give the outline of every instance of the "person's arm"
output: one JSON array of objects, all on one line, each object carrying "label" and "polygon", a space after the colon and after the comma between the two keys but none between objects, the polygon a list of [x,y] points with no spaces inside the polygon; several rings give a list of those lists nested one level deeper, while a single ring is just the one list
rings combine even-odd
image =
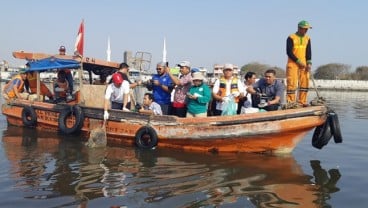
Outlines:
[{"label": "person's arm", "polygon": [[127,106],[128,101],[130,93],[130,90],[129,83],[125,81],[124,80],[121,87],[123,88],[123,109],[121,110],[130,110],[126,108]]},{"label": "person's arm", "polygon": [[210,88],[206,85],[204,85],[203,88],[203,96],[199,97],[197,97],[197,101],[200,103],[208,103],[210,101],[211,97],[211,92]]},{"label": "person's arm", "polygon": [[142,109],[139,110],[139,112],[144,114],[153,115],[154,114],[153,110],[147,109],[147,110],[142,108]]},{"label": "person's arm", "polygon": [[285,89],[284,84],[281,83],[281,82],[275,81],[277,82],[275,88],[276,86],[276,94],[274,99],[270,101],[268,101],[268,105],[278,104],[281,103],[281,97],[283,96]]},{"label": "person's arm", "polygon": [[181,85],[180,80],[180,79],[172,74],[169,67],[164,67],[165,69],[165,71],[169,76],[172,81],[175,85],[179,85],[179,86]]},{"label": "person's arm", "polygon": [[126,108],[127,106],[129,95],[129,93],[125,93],[123,97],[123,110],[124,110],[128,109]]},{"label": "person's arm", "polygon": [[18,89],[16,85],[14,85],[13,88],[14,93],[17,98],[21,99],[20,92],[19,94]]},{"label": "person's arm", "polygon": [[218,94],[220,84],[220,80],[218,79],[217,79],[214,84],[212,92],[212,96],[215,100],[220,101],[222,101],[222,97],[219,95]]},{"label": "person's arm", "polygon": [[294,45],[293,46],[293,41],[289,36],[287,39],[286,50],[286,52],[288,57],[295,62],[299,61],[298,60],[298,58],[294,55],[293,51]]},{"label": "person's arm", "polygon": [[306,54],[307,66],[307,70],[311,70],[312,64],[312,53],[311,44],[311,40],[309,39],[306,50]]}]

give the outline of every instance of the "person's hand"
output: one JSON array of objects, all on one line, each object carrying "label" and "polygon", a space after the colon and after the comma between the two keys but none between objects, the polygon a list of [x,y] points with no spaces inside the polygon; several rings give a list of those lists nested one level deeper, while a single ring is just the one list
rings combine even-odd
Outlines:
[{"label": "person's hand", "polygon": [[235,97],[238,97],[240,94],[240,92],[235,92],[231,94]]},{"label": "person's hand", "polygon": [[160,83],[159,80],[153,80],[153,84],[157,86],[161,84]]},{"label": "person's hand", "polygon": [[222,99],[223,103],[224,101],[225,103],[230,101],[230,98],[226,96],[227,97],[223,97]]},{"label": "person's hand", "polygon": [[306,69],[308,71],[310,71],[312,66],[311,64],[307,64]]},{"label": "person's hand", "polygon": [[107,110],[105,110],[104,113],[104,120],[108,120],[109,114]]},{"label": "person's hand", "polygon": [[128,108],[124,107],[122,110],[126,112],[129,112],[130,110]]},{"label": "person's hand", "polygon": [[263,108],[267,106],[268,106],[268,102],[263,102],[262,104],[262,102],[259,104],[258,105],[259,108]]}]

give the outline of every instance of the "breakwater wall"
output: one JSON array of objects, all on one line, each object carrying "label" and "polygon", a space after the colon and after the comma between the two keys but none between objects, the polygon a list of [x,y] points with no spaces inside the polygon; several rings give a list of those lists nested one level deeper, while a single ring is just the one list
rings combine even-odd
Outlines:
[{"label": "breakwater wall", "polygon": [[[315,82],[315,84],[318,89],[333,90],[347,90],[364,91],[368,91],[368,81],[358,80],[314,80]],[[311,89],[315,88],[314,87],[312,80],[310,80],[309,87]]]}]

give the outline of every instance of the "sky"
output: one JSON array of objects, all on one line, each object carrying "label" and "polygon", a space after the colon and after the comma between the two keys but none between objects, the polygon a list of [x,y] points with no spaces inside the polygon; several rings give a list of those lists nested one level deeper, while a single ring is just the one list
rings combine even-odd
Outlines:
[{"label": "sky", "polygon": [[316,0],[303,1],[285,0],[189,0],[182,1],[174,0],[106,0],[102,1],[78,0],[47,1],[17,0],[5,0],[1,1],[0,19],[2,24],[0,38],[0,61],[5,60],[14,66],[25,64],[24,60],[19,60],[12,57],[12,52],[18,50],[56,54],[60,45],[64,45],[67,49],[67,53],[72,54],[79,26],[83,18],[85,24],[84,51],[85,56],[101,59],[106,59],[107,41],[110,36],[111,48],[111,61],[122,62],[124,51],[130,51],[134,54],[140,51],[152,53],[151,70],[155,67],[156,63],[162,60],[163,40],[166,39],[167,58],[171,66],[175,65],[184,60],[190,61],[193,66],[204,67],[211,71],[214,64],[234,63],[240,67],[249,63],[255,62],[285,68],[286,62],[286,38],[297,30],[297,23],[301,20],[308,20],[313,28],[307,32],[311,36],[313,69],[329,63],[338,63],[351,65],[354,72],[357,66],[367,66],[368,45],[367,41],[368,1]]}]

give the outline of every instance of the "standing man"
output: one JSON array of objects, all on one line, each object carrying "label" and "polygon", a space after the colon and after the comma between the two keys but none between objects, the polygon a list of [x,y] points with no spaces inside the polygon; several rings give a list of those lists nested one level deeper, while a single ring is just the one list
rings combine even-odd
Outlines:
[{"label": "standing man", "polygon": [[233,96],[235,100],[234,99],[235,103],[238,103],[239,99],[240,96],[244,96],[244,86],[241,81],[240,79],[239,79],[235,76],[233,76],[233,72],[234,68],[233,64],[224,64],[223,71],[223,76],[216,80],[213,87],[212,94],[214,100],[216,100],[216,110],[215,110],[213,115],[218,116],[222,114],[223,106],[226,102],[229,102],[231,96]]},{"label": "standing man", "polygon": [[[308,22],[303,20],[298,23],[298,29],[296,33],[290,35],[287,39],[286,51],[288,57],[286,74],[287,76],[287,103],[297,102],[304,107],[308,106],[307,101],[307,95],[309,87],[309,75],[311,68],[312,64],[311,43],[310,37],[306,34],[308,29],[312,28]],[[297,89],[299,90],[298,96],[297,98],[295,94]]]},{"label": "standing man", "polygon": [[174,97],[172,105],[172,114],[175,115],[179,117],[186,117],[187,112],[186,99],[187,94],[192,84],[191,67],[190,62],[186,61],[182,61],[181,63],[176,66],[180,66],[180,78],[177,77],[170,73],[170,68],[166,66],[166,72],[170,77],[172,81],[176,86],[175,88]]},{"label": "standing man", "polygon": [[[64,69],[66,76],[66,80],[68,81],[69,87],[69,92],[71,96],[73,92],[74,83],[73,78],[73,77],[72,73],[70,69]],[[66,55],[66,50],[65,46],[60,46],[59,51],[59,55]]]},{"label": "standing man", "polygon": [[[120,73],[123,79],[124,80],[128,82],[130,87],[129,97],[127,107],[129,109],[131,109],[132,105],[131,103],[133,99],[133,106],[135,105],[136,101],[132,90],[136,87],[142,83],[142,82],[143,81],[139,80],[134,83],[129,79],[129,65],[126,63],[124,62],[120,64],[119,69],[116,73]],[[112,79],[110,79],[109,84],[113,83],[112,82]]]},{"label": "standing man", "polygon": [[166,62],[159,62],[156,67],[157,73],[158,74],[153,75],[152,80],[152,86],[149,86],[150,89],[152,87],[154,101],[155,100],[161,107],[163,115],[169,115],[171,112],[171,93],[173,89],[173,85],[172,81],[170,77],[166,72]]}]

